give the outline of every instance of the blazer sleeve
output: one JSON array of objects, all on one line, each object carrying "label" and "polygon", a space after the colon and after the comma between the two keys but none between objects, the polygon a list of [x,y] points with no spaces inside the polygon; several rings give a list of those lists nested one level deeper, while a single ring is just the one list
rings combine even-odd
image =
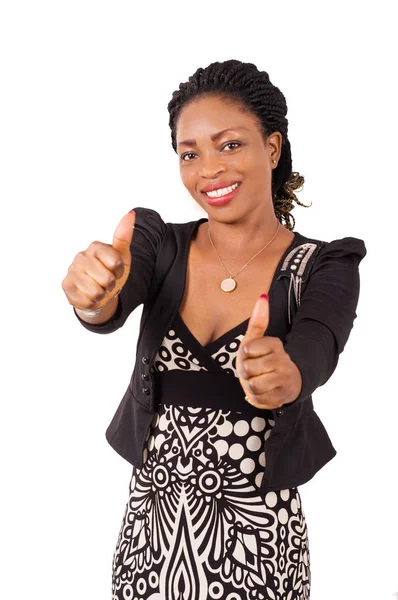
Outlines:
[{"label": "blazer sleeve", "polygon": [[284,348],[298,367],[302,376],[302,389],[296,400],[286,405],[304,401],[320,386],[324,385],[332,375],[337,365],[339,357],[348,339],[355,320],[360,288],[359,264],[367,252],[364,241],[353,236],[331,241],[322,247],[314,263],[299,306],[294,316],[291,328],[285,339]]},{"label": "blazer sleeve", "polygon": [[130,247],[131,257],[131,270],[126,282],[119,295],[118,307],[114,315],[107,322],[100,324],[89,324],[81,319],[73,307],[74,315],[87,330],[97,333],[111,333],[122,327],[130,313],[147,300],[153,281],[155,264],[158,253],[167,230],[167,225],[156,210],[142,207],[135,207],[136,219],[134,233]]}]

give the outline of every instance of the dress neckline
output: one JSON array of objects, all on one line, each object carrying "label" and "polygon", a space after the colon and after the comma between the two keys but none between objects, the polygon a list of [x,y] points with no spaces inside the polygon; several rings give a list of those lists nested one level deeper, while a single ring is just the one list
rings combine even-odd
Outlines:
[{"label": "dress neckline", "polygon": [[[246,331],[250,316],[214,340],[205,345],[201,344],[188,327],[179,312],[181,303],[180,302],[176,315],[187,333],[196,344],[199,347],[207,353],[214,353],[217,349],[223,345],[221,342],[226,341],[230,334],[234,333],[238,336],[238,331],[245,326],[244,332]],[[297,231],[293,231],[294,237],[291,242],[282,255],[274,271],[268,294],[270,303],[273,294],[273,290],[281,267],[286,257],[293,248],[300,240],[303,236]],[[184,296],[187,277],[187,272],[189,252],[192,239],[201,223],[208,222],[208,218],[201,218],[196,223],[192,230],[187,242],[187,249],[185,253],[184,260],[182,267],[184,274],[183,292],[181,300]]]},{"label": "dress neckline", "polygon": [[229,330],[214,340],[210,341],[207,345],[202,345],[192,333],[186,324],[179,312],[177,312],[176,316],[181,324],[192,340],[192,339],[204,350],[211,355],[213,354],[229,341],[230,337],[232,339],[241,333],[246,331],[247,327],[250,317],[246,318],[244,321],[233,327]]}]

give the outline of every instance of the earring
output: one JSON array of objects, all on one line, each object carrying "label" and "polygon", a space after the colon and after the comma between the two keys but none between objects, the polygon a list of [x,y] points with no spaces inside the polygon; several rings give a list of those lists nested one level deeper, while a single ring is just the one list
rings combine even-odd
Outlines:
[{"label": "earring", "polygon": [[274,158],[272,162],[275,163],[277,162]]}]

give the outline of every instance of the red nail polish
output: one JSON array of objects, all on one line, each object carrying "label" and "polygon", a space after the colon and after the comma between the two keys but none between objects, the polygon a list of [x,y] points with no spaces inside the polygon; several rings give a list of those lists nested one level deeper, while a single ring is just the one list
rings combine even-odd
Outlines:
[{"label": "red nail polish", "polygon": [[132,213],[135,213],[135,210],[133,209],[128,212]]},{"label": "red nail polish", "polygon": [[260,298],[265,298],[268,302],[269,300],[268,294],[264,293],[260,295]]}]

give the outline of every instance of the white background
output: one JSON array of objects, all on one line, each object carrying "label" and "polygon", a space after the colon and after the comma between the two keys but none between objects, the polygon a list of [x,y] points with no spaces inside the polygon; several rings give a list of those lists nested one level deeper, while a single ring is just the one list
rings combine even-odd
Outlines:
[{"label": "white background", "polygon": [[112,335],[96,335],[85,330],[74,316],[60,285],[74,256],[95,239],[110,243],[117,223],[134,206],[154,207],[166,221],[184,222],[205,216],[180,183],[177,157],[171,147],[167,107],[173,91],[200,66],[232,58],[257,64],[286,95],[294,170],[304,175],[306,183],[298,198],[312,208],[295,207],[296,231],[325,241],[353,235],[365,241],[368,252],[360,267],[361,291],[354,327],[337,369],[327,384],[314,393],[314,405],[337,450],[337,456],[300,489],[309,532],[312,574],[311,600],[391,600],[398,587],[397,464],[396,295],[397,152],[395,29],[391,3],[211,2],[136,3],[124,1],[17,1],[2,2],[0,15],[1,101],[0,119],[2,315],[1,440],[1,597],[9,599],[110,600],[112,556],[127,499],[131,468],[105,441],[105,431],[123,395],[133,370],[141,307]]}]

